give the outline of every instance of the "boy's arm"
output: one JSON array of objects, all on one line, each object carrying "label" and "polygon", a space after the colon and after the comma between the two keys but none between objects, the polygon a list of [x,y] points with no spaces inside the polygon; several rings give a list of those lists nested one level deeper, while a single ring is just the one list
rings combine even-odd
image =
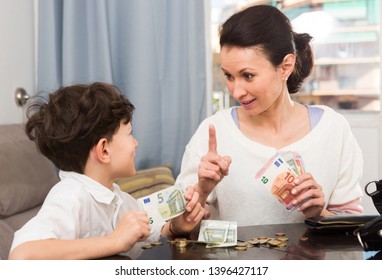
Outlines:
[{"label": "boy's arm", "polygon": [[149,220],[145,211],[135,212],[131,212],[125,213],[120,222],[112,233],[106,236],[71,240],[50,239],[29,241],[21,244],[12,250],[8,259],[93,259],[113,255],[130,250],[136,242],[145,240],[150,234]]},{"label": "boy's arm", "polygon": [[91,238],[72,240],[65,240],[53,239],[29,241],[18,246],[13,250],[9,256],[9,259],[41,259],[45,260],[52,259],[94,259],[116,254],[122,251],[110,237],[106,236],[105,237]]}]

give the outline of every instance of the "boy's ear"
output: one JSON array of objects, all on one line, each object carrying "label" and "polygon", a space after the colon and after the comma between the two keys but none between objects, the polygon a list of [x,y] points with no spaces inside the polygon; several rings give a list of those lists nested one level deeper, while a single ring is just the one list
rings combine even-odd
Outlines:
[{"label": "boy's ear", "polygon": [[293,54],[287,54],[284,58],[282,64],[281,63],[282,75],[284,79],[286,79],[291,75],[294,69],[296,61],[296,56]]},{"label": "boy's ear", "polygon": [[108,146],[108,142],[106,138],[101,138],[93,149],[95,154],[95,156],[100,162],[104,163],[108,163],[110,159],[109,155]]}]

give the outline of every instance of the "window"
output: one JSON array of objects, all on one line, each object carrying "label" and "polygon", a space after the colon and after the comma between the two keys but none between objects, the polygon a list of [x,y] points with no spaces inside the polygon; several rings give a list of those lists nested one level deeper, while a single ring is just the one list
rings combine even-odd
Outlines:
[{"label": "window", "polygon": [[234,102],[226,90],[224,77],[220,69],[219,60],[218,27],[232,14],[251,5],[262,4],[271,4],[276,6],[286,14],[291,21],[295,31],[300,33],[307,32],[314,38],[311,43],[315,59],[315,64],[311,75],[305,81],[303,86],[298,93],[291,95],[293,99],[304,104],[323,104],[338,110],[380,111],[380,44],[379,40],[380,28],[380,0],[341,0],[337,1],[321,0],[299,0],[265,1],[257,0],[242,1],[212,0],[211,5],[213,68],[213,110],[215,111],[232,106]]}]

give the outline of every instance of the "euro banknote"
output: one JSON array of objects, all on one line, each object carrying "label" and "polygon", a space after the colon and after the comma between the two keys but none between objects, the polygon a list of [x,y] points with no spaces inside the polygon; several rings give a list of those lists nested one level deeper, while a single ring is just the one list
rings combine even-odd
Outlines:
[{"label": "euro banknote", "polygon": [[148,212],[150,221],[150,223],[167,221],[176,217],[180,215],[185,212],[185,207],[187,203],[185,199],[185,191],[181,184],[175,184],[175,185],[159,191],[147,196],[137,199],[143,205],[143,209]]}]

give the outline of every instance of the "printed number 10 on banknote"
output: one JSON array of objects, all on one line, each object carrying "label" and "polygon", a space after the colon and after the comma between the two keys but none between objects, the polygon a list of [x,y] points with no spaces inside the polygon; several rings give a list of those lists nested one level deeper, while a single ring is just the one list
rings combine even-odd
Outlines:
[{"label": "printed number 10 on banknote", "polygon": [[281,156],[276,154],[275,156],[270,159],[267,163],[256,175],[256,179],[262,184],[267,187],[271,192],[280,202],[286,206],[287,210],[291,211],[297,208],[300,205],[293,205],[294,196],[291,192],[294,186],[293,182],[297,176],[297,175],[293,170]]}]

